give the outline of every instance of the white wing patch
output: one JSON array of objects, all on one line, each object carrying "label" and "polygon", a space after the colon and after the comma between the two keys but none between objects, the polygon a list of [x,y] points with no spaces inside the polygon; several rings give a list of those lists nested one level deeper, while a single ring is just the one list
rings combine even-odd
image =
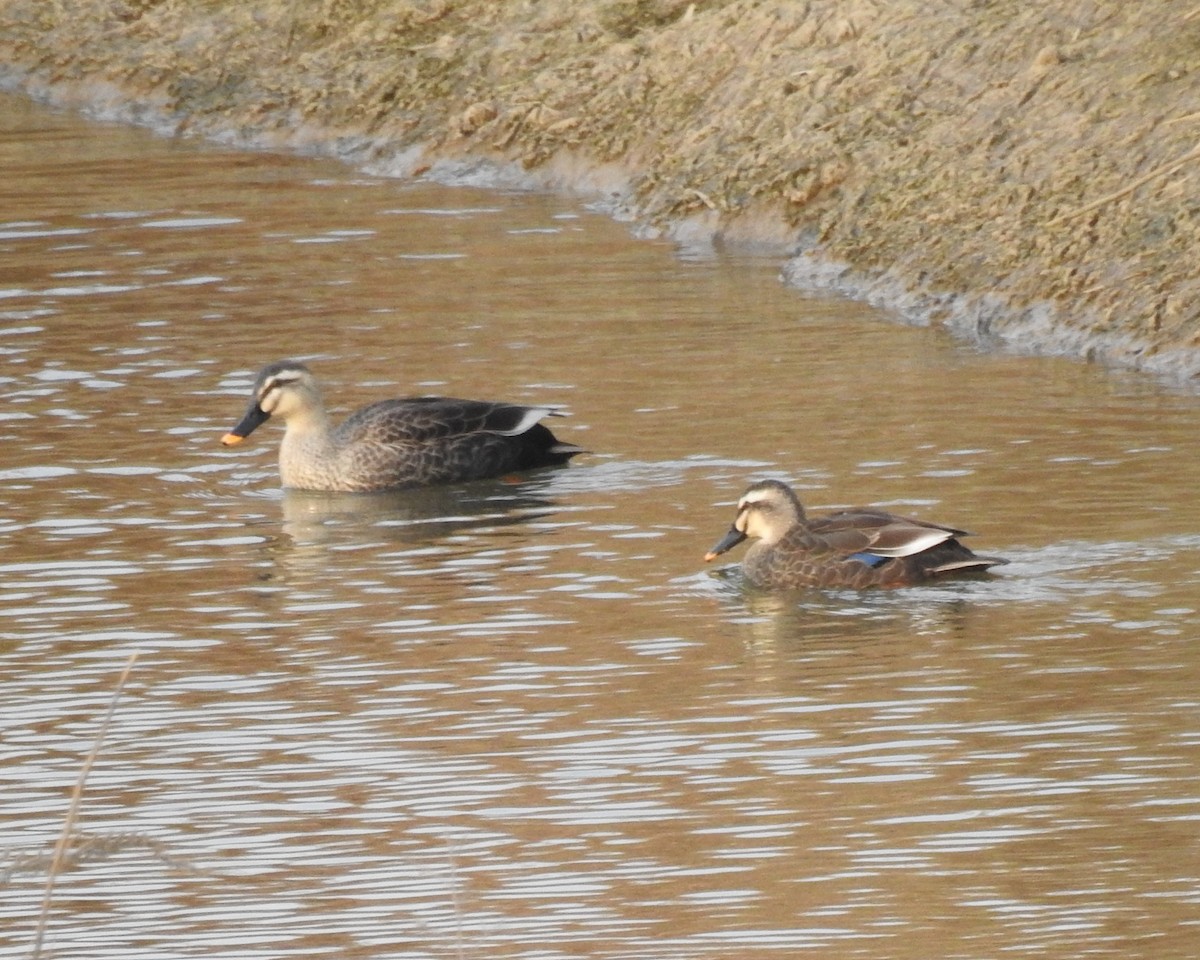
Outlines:
[{"label": "white wing patch", "polygon": [[911,534],[904,538],[903,542],[884,547],[873,545],[866,548],[863,552],[882,557],[902,557],[915,555],[932,548],[952,538],[953,534],[949,531],[933,528],[918,527],[914,526],[911,530]]},{"label": "white wing patch", "polygon": [[490,432],[503,436],[518,436],[528,431],[539,421],[547,416],[565,416],[563,412],[557,408],[551,407],[530,407],[525,409],[521,418],[514,427],[508,430],[494,430]]}]

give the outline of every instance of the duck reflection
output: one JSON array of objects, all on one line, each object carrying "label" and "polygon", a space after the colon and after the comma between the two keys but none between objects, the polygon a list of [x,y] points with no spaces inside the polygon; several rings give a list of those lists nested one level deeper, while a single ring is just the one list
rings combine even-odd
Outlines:
[{"label": "duck reflection", "polygon": [[371,493],[342,493],[285,489],[282,502],[283,530],[295,545],[323,545],[370,540],[412,545],[434,541],[472,529],[520,524],[553,513],[558,508],[554,499],[544,494],[543,484],[484,481],[469,484]]},{"label": "duck reflection", "polygon": [[940,587],[926,587],[868,592],[846,589],[779,592],[756,587],[746,581],[740,570],[731,567],[714,573],[722,586],[724,614],[740,624],[750,650],[779,652],[825,648],[855,655],[875,645],[893,643],[899,638],[958,638],[971,636],[991,608],[968,581]]}]

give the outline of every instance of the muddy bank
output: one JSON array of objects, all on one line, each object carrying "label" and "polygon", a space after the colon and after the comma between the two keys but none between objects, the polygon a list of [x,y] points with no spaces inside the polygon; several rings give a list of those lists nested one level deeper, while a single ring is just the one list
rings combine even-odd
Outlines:
[{"label": "muddy bank", "polygon": [[785,273],[795,283],[817,283],[883,303],[913,322],[940,323],[983,344],[1067,353],[1183,379],[1200,377],[1200,147],[1200,10],[1191,2],[1132,4],[1114,0],[1036,6],[1000,0],[953,6],[917,0],[685,1],[673,0],[421,0],[0,0],[0,58],[9,88],[106,115],[231,141],[332,153],[388,173],[499,178],[596,196],[648,228],[694,237],[774,243],[791,252]]}]

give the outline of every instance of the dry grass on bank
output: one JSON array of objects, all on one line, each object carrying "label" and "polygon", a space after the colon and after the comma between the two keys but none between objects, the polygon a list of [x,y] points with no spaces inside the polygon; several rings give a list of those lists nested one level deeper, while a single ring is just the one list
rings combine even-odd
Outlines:
[{"label": "dry grass on bank", "polygon": [[423,164],[445,157],[479,157],[520,164],[536,179],[587,178],[597,167],[620,170],[638,217],[665,226],[691,217],[705,229],[788,235],[868,274],[888,271],[909,289],[987,295],[1014,308],[1049,300],[1057,323],[1082,334],[1089,345],[1130,344],[1124,363],[1175,350],[1200,371],[1200,162],[1194,149],[1200,117],[1200,14],[1192,3],[1161,0],[1149,7],[1112,0],[1034,6],[1009,0],[970,4],[916,0],[701,0],[462,0],[0,0],[0,59],[19,66],[30,86],[88,100],[112,91],[152,104],[182,128],[208,134],[238,130],[285,144],[351,138],[385,159],[420,145]]}]

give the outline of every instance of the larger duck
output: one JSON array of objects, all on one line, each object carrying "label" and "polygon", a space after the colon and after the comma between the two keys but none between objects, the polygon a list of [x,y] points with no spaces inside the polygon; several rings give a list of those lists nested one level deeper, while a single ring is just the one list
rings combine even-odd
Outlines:
[{"label": "larger duck", "polygon": [[809,518],[792,488],[777,480],[764,480],[751,485],[738,502],[736,515],[729,531],[704,557],[708,562],[750,537],[756,540],[743,559],[743,572],[750,583],[764,588],[843,587],[852,588],[905,586],[956,574],[982,572],[1007,560],[977,555],[959,541],[968,534],[963,530],[895,515],[874,508],[855,508],[820,517]]},{"label": "larger duck", "polygon": [[279,417],[286,427],[279,449],[280,476],[284,487],[325,491],[366,492],[464,482],[566,463],[583,449],[560,441],[540,422],[544,417],[563,415],[554,407],[437,397],[424,397],[382,400],[356,410],[338,426],[331,425],[316,378],[304,363],[287,360],[269,364],[258,373],[249,407],[241,421],[221,439],[226,446],[239,443],[269,418]]}]

